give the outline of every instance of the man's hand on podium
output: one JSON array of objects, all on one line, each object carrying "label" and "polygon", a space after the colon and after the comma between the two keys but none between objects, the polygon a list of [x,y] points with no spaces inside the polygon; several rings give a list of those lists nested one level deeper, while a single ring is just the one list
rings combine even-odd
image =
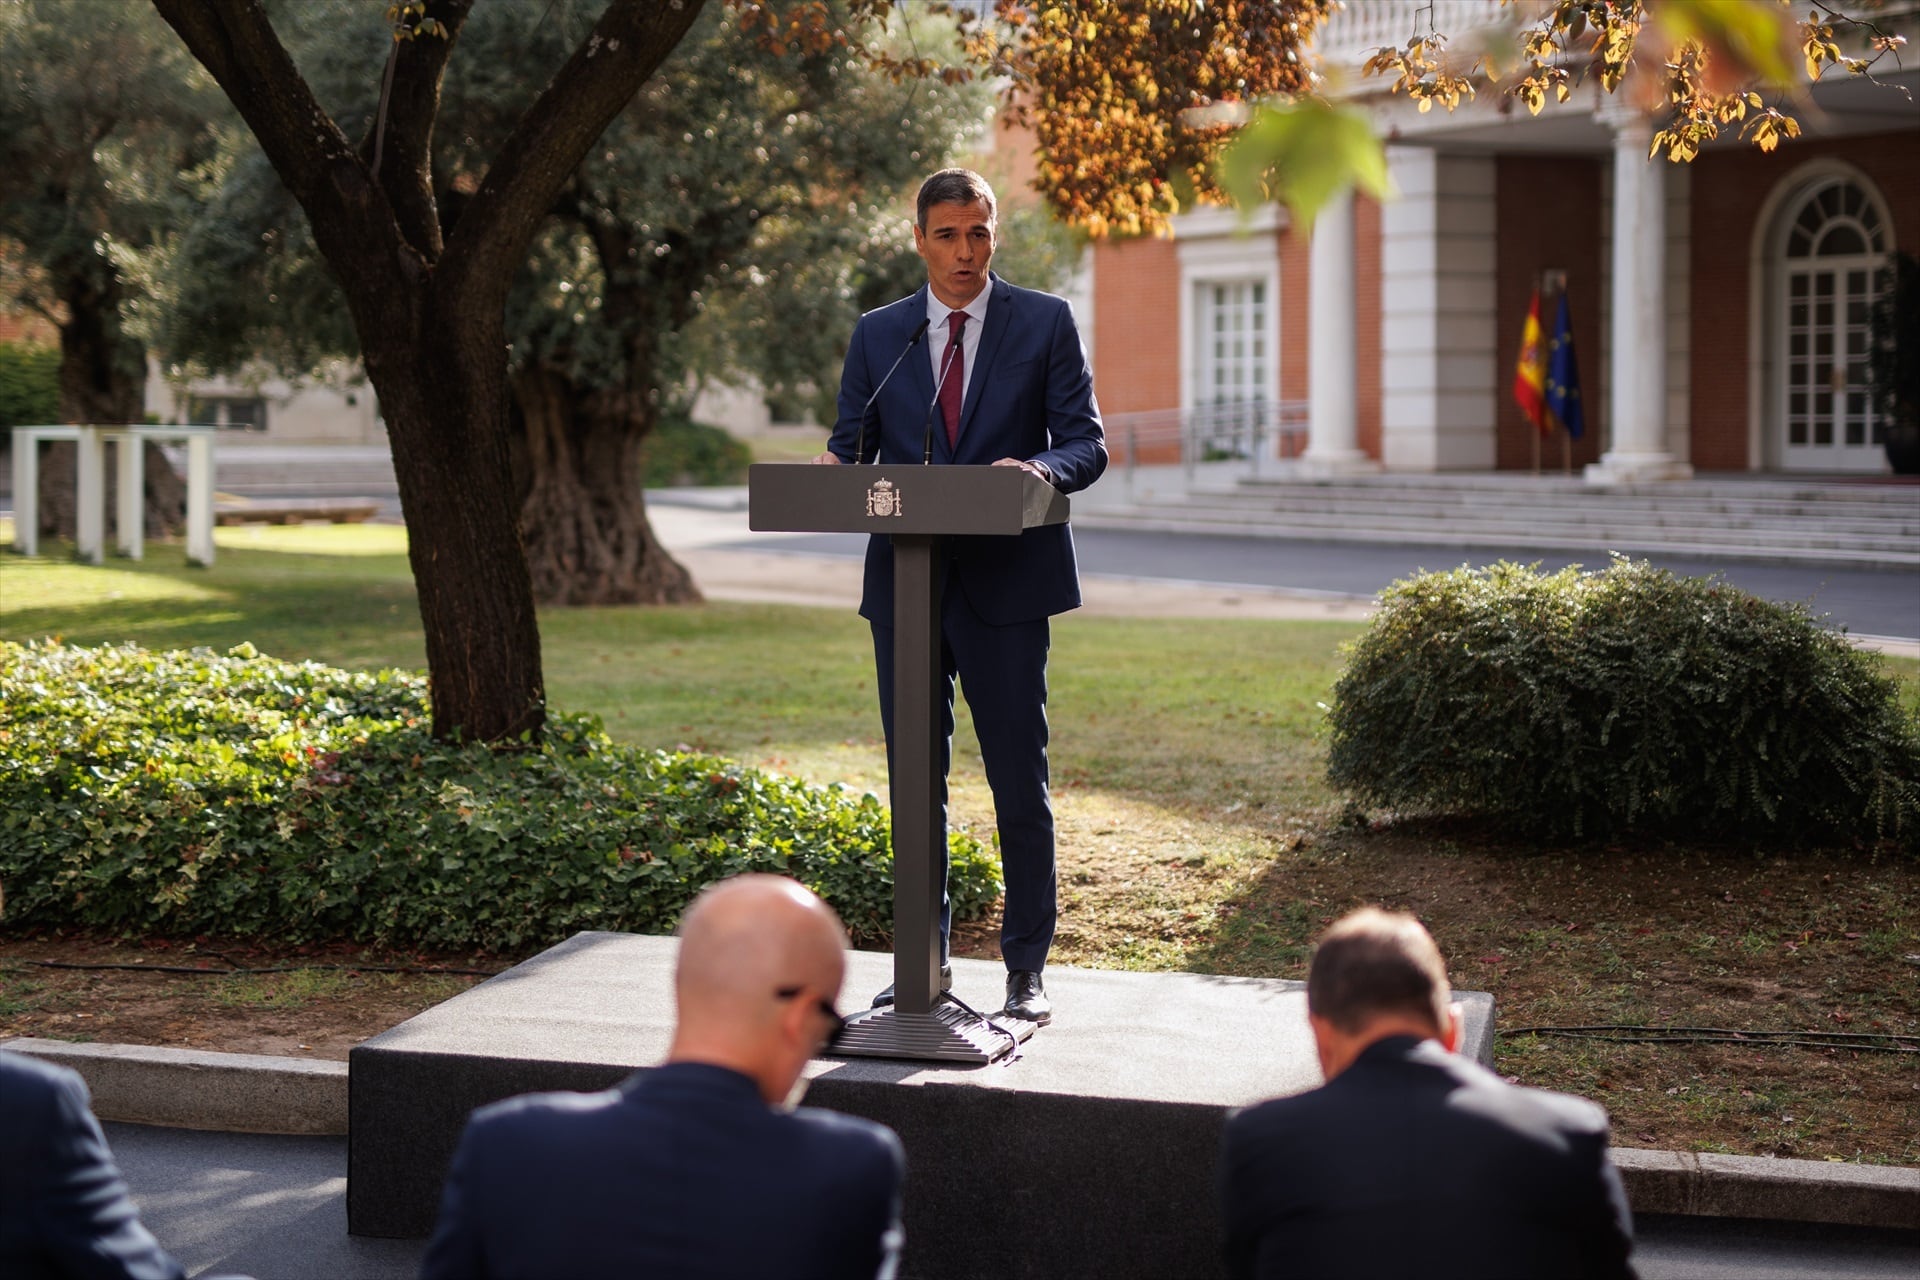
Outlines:
[{"label": "man's hand on podium", "polygon": [[1050,484],[1054,481],[1052,475],[1045,465],[1036,461],[1022,460],[1009,457],[1005,457],[995,461],[992,465],[997,466],[1012,466],[1021,468]]},{"label": "man's hand on podium", "polygon": [[[1010,457],[1004,457],[995,461],[992,465],[1018,467],[1051,484],[1054,478],[1045,465],[1035,461],[1023,460]],[[830,451],[822,453],[810,459],[813,465],[841,465],[843,460]]]}]

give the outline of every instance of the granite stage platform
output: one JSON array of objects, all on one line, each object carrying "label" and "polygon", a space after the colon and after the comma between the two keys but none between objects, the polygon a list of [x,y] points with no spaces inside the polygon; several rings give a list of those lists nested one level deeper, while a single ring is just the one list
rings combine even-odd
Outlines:
[{"label": "granite stage platform", "polygon": [[[810,1063],[806,1103],[881,1120],[899,1132],[908,1154],[905,1277],[1204,1278],[1221,1274],[1214,1182],[1219,1129],[1229,1109],[1319,1084],[1302,983],[1178,973],[1132,973],[1049,967],[1046,981],[1057,1015],[1009,1060],[978,1068],[831,1057]],[[674,938],[608,933],[582,933],[355,1048],[350,1055],[348,1222],[352,1234],[408,1238],[431,1231],[444,1172],[467,1114],[486,1102],[532,1090],[604,1088],[663,1057],[671,1034]],[[1005,977],[999,962],[955,960],[955,994],[978,1009],[998,1009]],[[841,1007],[857,1009],[892,978],[889,954],[852,952]],[[1461,991],[1466,1018],[1464,1052],[1490,1062],[1494,1011],[1491,995]]]}]

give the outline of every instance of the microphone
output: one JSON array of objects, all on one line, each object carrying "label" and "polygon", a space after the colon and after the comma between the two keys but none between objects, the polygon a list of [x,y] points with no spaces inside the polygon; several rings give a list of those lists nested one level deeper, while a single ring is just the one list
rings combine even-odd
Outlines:
[{"label": "microphone", "polygon": [[874,389],[862,409],[856,441],[856,464],[865,463],[864,448],[864,434],[869,415],[881,391],[910,352],[917,344],[930,325],[930,320],[923,318],[911,334],[904,348]]},{"label": "microphone", "polygon": [[935,394],[927,409],[923,435],[923,465],[930,465],[933,440],[933,415],[939,403],[941,392],[955,355],[963,350],[965,322],[964,318],[954,335],[940,365],[940,375],[936,380]]}]

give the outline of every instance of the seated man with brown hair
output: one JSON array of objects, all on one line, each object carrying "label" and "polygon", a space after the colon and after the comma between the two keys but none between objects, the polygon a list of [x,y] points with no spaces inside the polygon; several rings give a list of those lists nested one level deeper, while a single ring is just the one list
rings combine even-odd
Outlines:
[{"label": "seated man with brown hair", "polygon": [[1270,1101],[1230,1116],[1224,1134],[1220,1177],[1228,1270],[1237,1277],[1422,1277],[1630,1277],[1631,1222],[1621,1182],[1608,1157],[1608,1120],[1602,1107],[1577,1097],[1515,1086],[1457,1053],[1462,1022],[1435,942],[1414,917],[1365,908],[1338,921],[1322,938],[1311,962],[1307,994],[1309,1019],[1326,1083],[1304,1094]]}]

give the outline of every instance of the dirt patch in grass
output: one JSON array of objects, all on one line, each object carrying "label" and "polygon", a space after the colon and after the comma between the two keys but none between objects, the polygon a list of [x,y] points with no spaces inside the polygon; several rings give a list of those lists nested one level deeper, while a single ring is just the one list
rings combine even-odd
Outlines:
[{"label": "dirt patch in grass", "polygon": [[[279,947],[242,943],[118,940],[84,933],[16,931],[0,938],[0,1039],[28,1036],[75,1041],[141,1044],[341,1060],[355,1044],[483,980],[478,975],[432,972],[444,968],[484,968],[488,973],[507,966],[499,957],[427,956],[345,946]],[[202,968],[226,973],[186,974],[166,972],[163,966]],[[283,968],[291,972],[251,973],[234,970]],[[386,972],[378,967],[407,967],[414,972]]]},{"label": "dirt patch in grass", "polygon": [[[1217,934],[1187,956],[1187,968],[1240,974],[1303,978],[1312,936],[1340,913],[1367,902],[1413,911],[1434,931],[1458,988],[1490,991],[1497,1001],[1495,1067],[1522,1082],[1582,1093],[1608,1106],[1622,1145],[1920,1165],[1920,972],[1920,868],[1910,860],[1637,846],[1551,850],[1515,847],[1462,826],[1408,824],[1382,830],[1329,831],[1278,847],[1270,863],[1219,907]],[[1599,1026],[1793,1033],[1809,1045],[1601,1042],[1523,1029]],[[1835,1034],[1878,1037],[1853,1050],[1831,1047]]]}]

